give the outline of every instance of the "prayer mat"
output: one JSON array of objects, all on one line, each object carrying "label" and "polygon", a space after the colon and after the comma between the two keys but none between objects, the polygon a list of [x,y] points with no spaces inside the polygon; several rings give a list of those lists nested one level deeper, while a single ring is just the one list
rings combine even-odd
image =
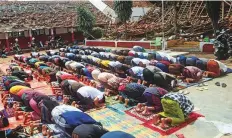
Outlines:
[{"label": "prayer mat", "polygon": [[129,110],[126,110],[125,113],[131,116],[136,118],[137,119],[141,121],[146,122],[152,119],[152,118],[155,113],[152,112],[150,115],[144,115],[140,114],[143,112],[138,112],[136,111],[136,107],[133,108]]},{"label": "prayer mat", "polygon": [[99,122],[101,122],[104,127],[110,131],[117,131],[122,130],[133,135],[137,138],[159,138],[160,134],[155,132],[150,129],[148,129],[142,125],[140,125],[142,122],[134,118],[121,113],[116,112],[108,108],[105,108],[103,109],[88,113],[89,115]]},{"label": "prayer mat", "polygon": [[185,82],[181,82],[177,84],[186,88],[197,85],[201,83],[209,81],[213,79],[214,78],[203,78],[202,80],[196,83],[189,83],[189,84]]},{"label": "prayer mat", "polygon": [[123,113],[124,115],[124,111],[131,109],[133,107],[125,107],[125,105],[120,103],[116,103],[118,104],[115,104],[107,106],[107,108],[108,108],[114,111],[119,113]]},{"label": "prayer mat", "polygon": [[119,103],[119,100],[115,100],[115,97],[117,96],[108,96],[110,97],[105,97],[105,101],[106,105],[111,105]]},{"label": "prayer mat", "polygon": [[158,132],[163,135],[169,135],[185,127],[189,124],[194,122],[195,121],[200,117],[204,117],[204,116],[195,112],[192,112],[189,116],[187,120],[186,118],[186,121],[176,126],[171,127],[167,129],[163,129],[158,126],[154,125],[153,124],[153,120],[151,120],[143,124],[146,127]]}]

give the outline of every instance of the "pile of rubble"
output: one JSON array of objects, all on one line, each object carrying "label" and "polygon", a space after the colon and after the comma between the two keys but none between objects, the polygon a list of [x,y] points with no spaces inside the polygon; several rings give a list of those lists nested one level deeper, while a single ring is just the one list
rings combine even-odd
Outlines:
[{"label": "pile of rubble", "polygon": [[[175,22],[174,24],[175,18],[176,18],[177,22],[177,33],[181,35],[179,36],[187,37],[198,36],[202,34],[204,34],[208,32],[214,32],[211,30],[213,30],[210,19],[207,15],[207,14],[204,3],[200,1],[200,2],[195,1],[193,2],[189,1],[183,2],[184,1],[177,3],[178,7],[176,7],[170,4],[170,5],[166,4],[164,11],[164,27],[163,29],[162,20],[162,12],[161,7],[159,7],[155,5],[149,10],[147,14],[140,18],[140,20],[136,22],[128,22],[126,28],[127,28],[126,33],[127,31],[127,39],[129,38],[134,39],[139,37],[141,38],[145,37],[149,39],[153,39],[158,36],[162,36],[164,30],[165,37],[166,36],[170,36],[175,34]],[[110,31],[111,32],[107,32],[110,39],[115,38],[120,33],[124,33],[125,31],[125,27],[123,23],[122,25],[115,29]],[[224,27],[228,27],[228,18],[225,18],[219,22],[219,26]],[[175,8],[176,8],[177,17],[174,16],[175,10]],[[225,11],[225,13],[230,12],[232,11]],[[120,38],[123,39],[123,37]]]},{"label": "pile of rubble", "polygon": [[18,2],[1,2],[0,5],[0,29],[7,28],[10,30],[14,29],[31,28],[41,28],[64,27],[75,27],[77,24],[77,16],[76,7],[81,5],[82,6],[87,8],[95,15],[96,19],[96,25],[107,24],[110,19],[107,18],[102,12],[95,8],[92,4],[87,1],[69,2],[26,2],[22,1],[20,2],[16,1]]}]

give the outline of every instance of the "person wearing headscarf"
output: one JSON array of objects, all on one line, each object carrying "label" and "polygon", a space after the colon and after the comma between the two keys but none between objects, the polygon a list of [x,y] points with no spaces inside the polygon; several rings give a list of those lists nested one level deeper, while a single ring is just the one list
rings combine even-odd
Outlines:
[{"label": "person wearing headscarf", "polygon": [[79,74],[81,69],[85,67],[83,64],[76,62],[72,62],[69,66],[72,68],[70,69],[78,73]]},{"label": "person wearing headscarf", "polygon": [[120,82],[122,79],[117,77],[113,77],[109,79],[108,78],[107,84],[105,88],[105,94],[106,96],[110,96],[111,94],[116,95],[114,94],[118,94],[118,90],[117,92]]},{"label": "person wearing headscarf", "polygon": [[17,77],[21,80],[32,80],[33,78],[34,77],[30,74],[26,73],[27,72],[20,70],[22,71],[14,71],[13,70],[12,75]]},{"label": "person wearing headscarf", "polygon": [[196,67],[197,67],[202,70],[205,71],[207,70],[207,65],[208,59],[204,58],[199,58],[196,62]]},{"label": "person wearing headscarf", "polygon": [[110,60],[101,60],[101,66],[99,66],[105,69],[108,69],[109,67]]},{"label": "person wearing headscarf", "polygon": [[98,77],[98,81],[103,84],[107,84],[107,82],[110,78],[115,77],[116,77],[114,74],[106,72],[103,72],[99,74]]},{"label": "person wearing headscarf", "polygon": [[186,66],[196,66],[196,62],[198,59],[198,58],[194,56],[189,56],[191,57],[187,57],[186,60]]},{"label": "person wearing headscarf", "polygon": [[[161,102],[163,108],[163,112],[157,114],[153,116],[153,124],[155,125],[159,125],[157,124],[161,123],[160,127],[164,129],[168,128],[170,126],[174,126],[179,124],[185,122],[185,119],[189,117],[187,116],[193,111],[194,107],[193,103],[188,99],[185,95],[177,93],[169,93],[167,94],[166,94],[162,97]],[[162,118],[164,119],[161,119]]]},{"label": "person wearing headscarf", "polygon": [[186,66],[186,57],[182,55],[178,55],[180,56],[177,56],[176,61],[177,64],[182,64],[180,65]]},{"label": "person wearing headscarf", "polygon": [[119,98],[120,102],[123,102],[124,99],[125,103],[125,106],[132,105],[133,105],[139,102],[145,102],[145,100],[143,96],[143,94],[145,90],[147,87],[142,84],[136,83],[128,83],[125,88],[121,93],[121,97],[120,95]]},{"label": "person wearing headscarf", "polygon": [[226,73],[227,71],[227,66],[219,61],[211,59],[207,62],[207,71],[205,71],[203,75],[206,77],[210,77],[215,78],[220,76]]},{"label": "person wearing headscarf", "polygon": [[128,133],[121,131],[113,131],[109,132],[103,135],[101,138],[136,138],[134,136]]},{"label": "person wearing headscarf", "polygon": [[183,65],[179,64],[170,64],[169,67],[169,73],[175,75],[176,76],[180,76],[182,71],[184,67]]},{"label": "person wearing headscarf", "polygon": [[143,80],[147,82],[147,84],[154,84],[158,86],[159,87],[163,88],[167,90],[169,90],[173,89],[176,85],[177,81],[175,77],[167,73],[163,72],[158,68],[154,66],[150,66],[146,67],[143,71]]},{"label": "person wearing headscarf", "polygon": [[73,130],[72,134],[72,138],[102,138],[100,137],[109,131],[105,129],[104,129],[102,125],[98,124],[82,124],[78,126]]},{"label": "person wearing headscarf", "polygon": [[133,50],[136,52],[145,52],[145,49],[143,47],[139,46],[133,46]]},{"label": "person wearing headscarf", "polygon": [[98,75],[102,72],[98,69],[94,69],[91,73],[92,76],[94,80],[98,81]]},{"label": "person wearing headscarf", "polygon": [[162,110],[161,97],[168,93],[169,92],[164,89],[159,87],[148,87],[150,88],[146,88],[143,94],[143,95],[145,98],[146,99],[146,103],[140,103],[137,105],[136,110],[138,112],[142,112],[143,115],[150,115],[152,111],[158,113],[156,112],[161,112]]},{"label": "person wearing headscarf", "polygon": [[[119,63],[124,63],[126,59],[125,60],[125,56],[118,56],[117,59],[117,61],[121,62]],[[131,61],[130,60],[128,65],[130,65]],[[132,56],[131,60],[133,58]]]},{"label": "person wearing headscarf", "polygon": [[182,81],[186,81],[188,83],[193,83],[197,82],[201,80],[203,76],[203,71],[198,68],[194,66],[186,66],[186,67],[182,69],[182,71],[181,76],[177,77],[184,80]]},{"label": "person wearing headscarf", "polygon": [[139,66],[135,66],[131,68],[130,67],[129,72],[130,76],[135,78],[138,79],[142,79],[143,73],[144,68]]},{"label": "person wearing headscarf", "polygon": [[127,76],[128,74],[129,76],[129,72],[128,72],[130,68],[128,68],[130,67],[124,64],[121,65],[116,65],[115,68],[115,72],[117,73],[120,78],[126,78]]},{"label": "person wearing headscarf", "polygon": [[168,73],[169,69],[169,67],[170,63],[166,61],[160,61],[156,63],[155,62],[155,66],[159,68],[164,72]]},{"label": "person wearing headscarf", "polygon": [[145,67],[149,65],[150,63],[150,61],[146,59],[134,58],[131,60],[131,65],[134,66],[138,66]]}]

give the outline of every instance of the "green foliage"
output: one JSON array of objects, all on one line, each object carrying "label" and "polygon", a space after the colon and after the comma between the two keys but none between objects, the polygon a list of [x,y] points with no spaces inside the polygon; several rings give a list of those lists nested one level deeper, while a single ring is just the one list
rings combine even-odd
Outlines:
[{"label": "green foliage", "polygon": [[131,0],[125,1],[121,1],[118,0],[114,1],[114,9],[117,15],[118,15],[118,19],[122,22],[124,23],[128,20],[130,19],[132,12],[132,10],[133,4]]},{"label": "green foliage", "polygon": [[79,30],[87,34],[92,31],[93,27],[95,23],[95,18],[91,12],[87,9],[83,7],[79,6],[78,8],[77,6],[77,17],[78,15],[77,22],[78,30]]},{"label": "green foliage", "polygon": [[98,27],[94,27],[92,30],[91,34],[94,38],[99,39],[103,36],[103,32],[102,28]]}]

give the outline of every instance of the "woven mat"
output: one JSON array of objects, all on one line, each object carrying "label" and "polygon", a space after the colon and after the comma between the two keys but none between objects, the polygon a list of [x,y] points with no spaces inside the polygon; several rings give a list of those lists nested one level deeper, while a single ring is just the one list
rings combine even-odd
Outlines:
[{"label": "woven mat", "polygon": [[104,108],[104,109],[99,110],[88,113],[88,114],[96,120],[102,123],[104,127],[110,131],[122,130],[133,135],[137,138],[157,138],[161,135],[139,124],[143,123],[142,122],[132,117],[128,116],[125,114],[121,114],[112,110],[108,108]]}]

